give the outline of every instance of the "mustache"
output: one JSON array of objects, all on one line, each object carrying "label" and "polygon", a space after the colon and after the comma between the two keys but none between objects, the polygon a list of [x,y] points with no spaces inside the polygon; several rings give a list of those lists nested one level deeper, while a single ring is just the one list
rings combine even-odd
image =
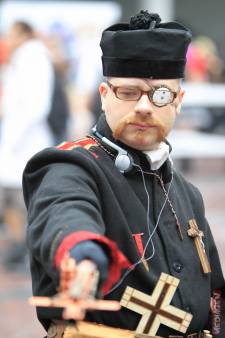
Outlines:
[{"label": "mustache", "polygon": [[164,128],[161,122],[161,121],[154,117],[139,117],[132,115],[134,114],[130,114],[120,119],[116,128],[113,133],[113,137],[116,139],[119,139],[125,126],[129,124],[142,124],[151,127],[156,127],[159,129],[161,137],[163,137],[164,132]]},{"label": "mustache", "polygon": [[127,123],[130,124],[136,124],[145,125],[150,127],[153,126],[151,127],[157,126],[155,127],[161,126],[161,124],[158,119],[157,121],[155,118],[153,119],[154,118],[144,119],[131,118],[127,120]]}]

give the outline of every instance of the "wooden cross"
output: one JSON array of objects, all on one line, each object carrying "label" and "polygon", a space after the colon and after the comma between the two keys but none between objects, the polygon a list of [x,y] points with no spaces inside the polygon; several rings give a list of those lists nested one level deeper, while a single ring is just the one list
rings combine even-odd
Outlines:
[{"label": "wooden cross", "polygon": [[192,315],[169,304],[170,303],[177,288],[179,283],[179,279],[164,273],[162,273],[151,296],[130,287],[127,287],[120,302],[121,305],[142,315],[142,317],[136,330],[136,333],[141,334],[146,334],[151,336],[155,336],[161,324],[165,325],[183,333],[185,333],[192,319]]},{"label": "wooden cross", "polygon": [[194,242],[199,256],[203,271],[206,275],[207,274],[211,272],[210,262],[209,264],[208,258],[206,254],[204,244],[202,238],[204,235],[205,234],[201,231],[200,231],[198,227],[195,219],[190,219],[192,220],[189,220],[190,229],[188,231],[188,235],[193,238],[194,238]]}]

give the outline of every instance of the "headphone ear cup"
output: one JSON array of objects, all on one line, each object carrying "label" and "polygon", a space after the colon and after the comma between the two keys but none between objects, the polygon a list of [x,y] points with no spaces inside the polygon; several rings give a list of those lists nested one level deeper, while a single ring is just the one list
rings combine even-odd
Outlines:
[{"label": "headphone ear cup", "polygon": [[111,141],[105,137],[100,134],[96,129],[96,127],[95,125],[92,129],[93,134],[97,136],[101,141],[102,143],[118,152],[118,155],[116,156],[115,163],[116,168],[122,173],[128,172],[132,169],[134,162],[132,156],[126,151],[122,148],[115,144]]},{"label": "headphone ear cup", "polygon": [[122,173],[129,172],[132,168],[133,164],[133,160],[132,159],[129,155],[130,154],[118,154],[115,160],[115,165],[118,170]]}]

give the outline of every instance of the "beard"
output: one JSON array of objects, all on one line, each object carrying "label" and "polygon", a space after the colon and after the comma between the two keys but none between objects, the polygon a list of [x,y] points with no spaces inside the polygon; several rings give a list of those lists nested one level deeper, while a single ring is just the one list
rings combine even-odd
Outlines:
[{"label": "beard", "polygon": [[[114,131],[113,132],[113,136],[116,140],[120,139],[125,128],[130,124],[144,124],[150,127],[153,127],[157,129],[157,138],[156,142],[160,142],[164,140],[167,134],[165,129],[163,125],[159,119],[150,117],[137,117],[132,114],[134,113],[129,113],[129,114],[120,119]],[[145,131],[141,130],[142,129],[137,129],[137,137],[142,136]]]}]

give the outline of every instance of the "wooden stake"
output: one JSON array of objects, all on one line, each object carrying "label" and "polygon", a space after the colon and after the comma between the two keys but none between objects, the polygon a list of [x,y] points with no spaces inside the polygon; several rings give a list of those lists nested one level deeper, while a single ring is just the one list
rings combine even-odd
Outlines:
[{"label": "wooden stake", "polygon": [[158,336],[154,336],[141,335],[137,334],[133,331],[126,330],[107,326],[104,325],[87,322],[81,322],[77,321],[76,326],[74,325],[68,325],[64,333],[64,338],[119,338],[163,338]]}]

